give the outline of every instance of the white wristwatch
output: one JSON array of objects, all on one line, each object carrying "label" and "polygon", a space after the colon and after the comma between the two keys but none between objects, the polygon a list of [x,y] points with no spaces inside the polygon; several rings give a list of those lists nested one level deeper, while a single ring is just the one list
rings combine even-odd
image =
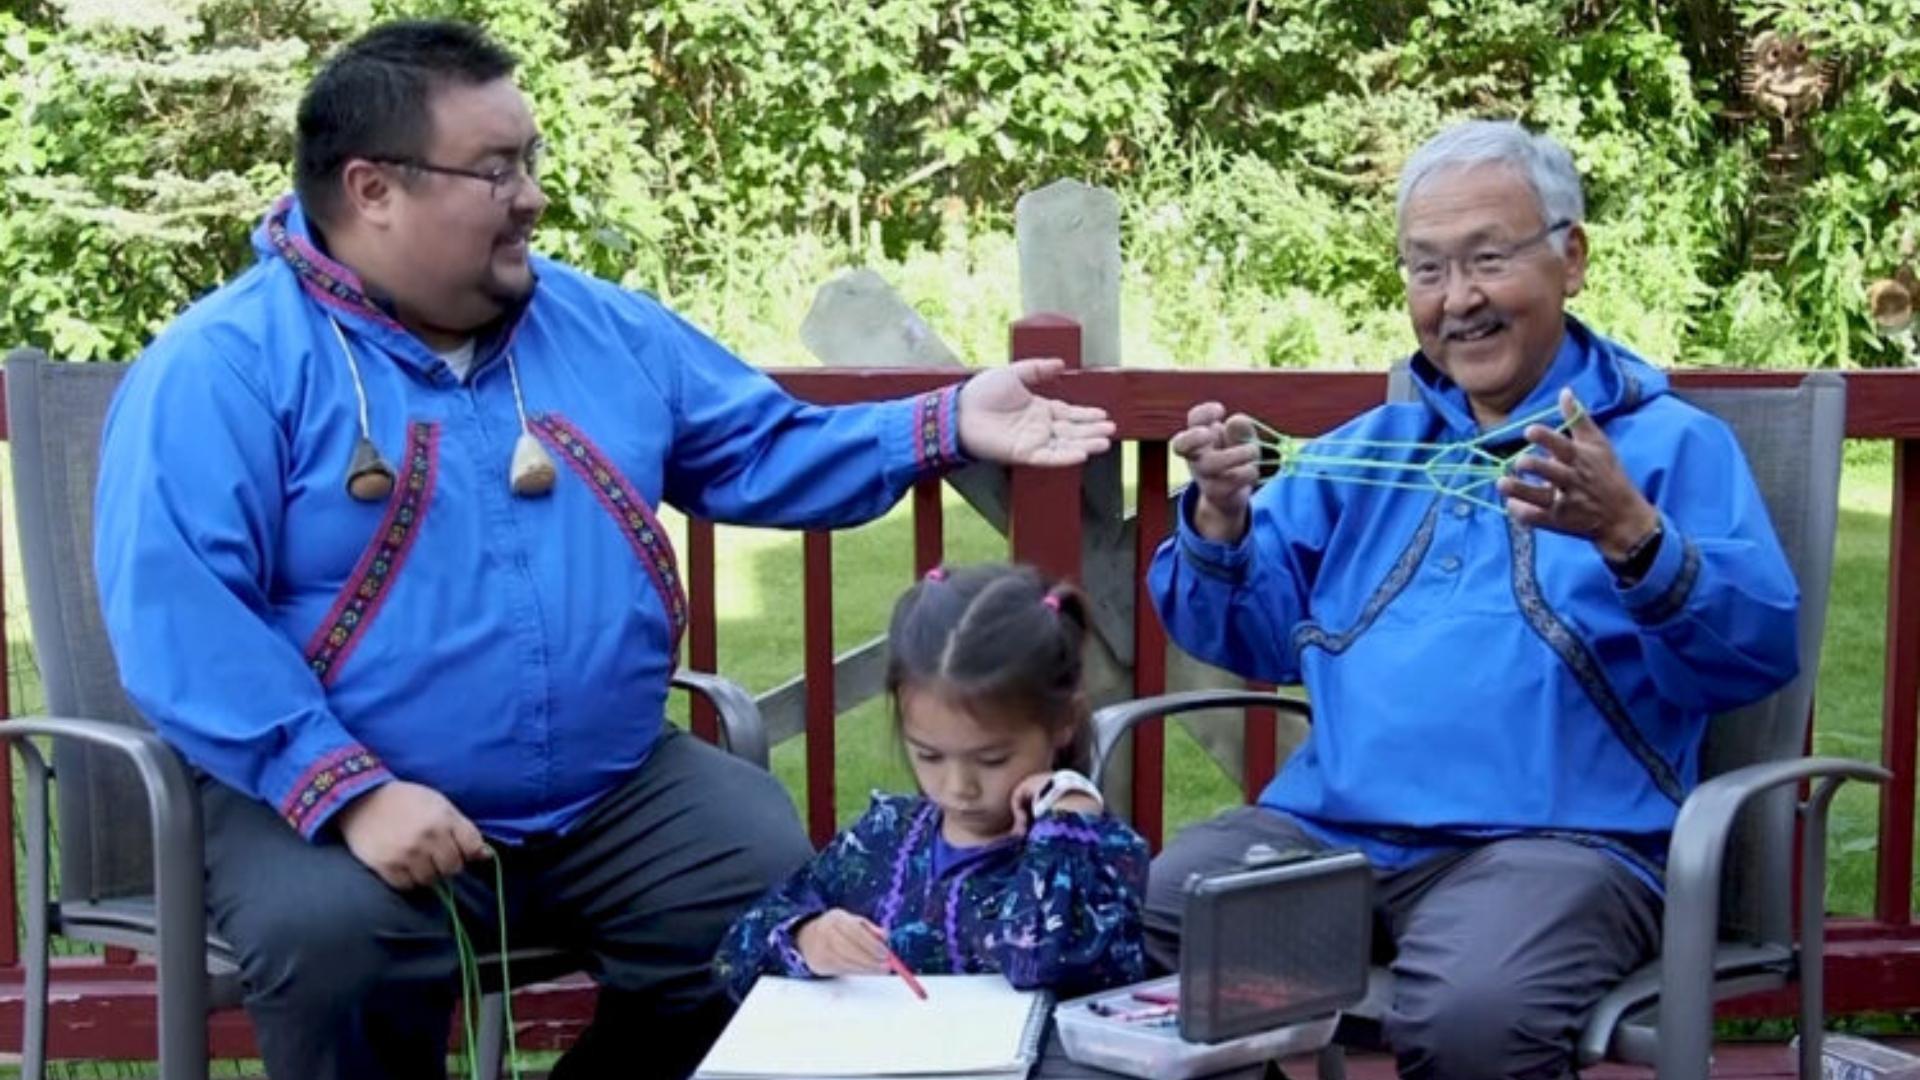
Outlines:
[{"label": "white wristwatch", "polygon": [[1104,800],[1097,786],[1087,777],[1072,769],[1059,769],[1054,772],[1034,800],[1032,807],[1033,818],[1037,820],[1050,812],[1061,799],[1071,794],[1078,793],[1089,796],[1104,809]]}]

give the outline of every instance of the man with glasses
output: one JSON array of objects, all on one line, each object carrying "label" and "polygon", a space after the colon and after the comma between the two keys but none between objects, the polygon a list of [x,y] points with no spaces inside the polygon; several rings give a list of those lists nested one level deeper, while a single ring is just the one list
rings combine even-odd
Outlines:
[{"label": "man with glasses", "polygon": [[1345,475],[1392,463],[1414,469],[1466,460],[1437,449],[1476,441],[1487,462],[1526,450],[1508,476],[1430,471],[1450,489],[1343,482],[1303,471],[1257,486],[1262,454],[1249,419],[1203,402],[1172,441],[1195,478],[1181,499],[1176,535],[1159,549],[1150,571],[1151,594],[1172,638],[1195,655],[1249,678],[1305,686],[1314,706],[1313,728],[1257,803],[1186,830],[1155,862],[1145,909],[1150,954],[1168,967],[1177,963],[1182,886],[1190,874],[1229,866],[1256,841],[1283,848],[1356,847],[1375,864],[1377,921],[1397,979],[1382,1029],[1405,1077],[1562,1077],[1584,1013],[1658,947],[1662,862],[1677,809],[1695,778],[1707,717],[1767,695],[1796,674],[1796,586],[1736,440],[1724,424],[1670,395],[1666,375],[1564,311],[1585,283],[1588,247],[1580,182],[1566,149],[1513,123],[1468,122],[1435,136],[1404,167],[1398,201],[1400,263],[1418,351],[1410,365],[1419,400],[1374,408],[1327,438],[1369,457]]},{"label": "man with glasses", "polygon": [[714,947],[735,915],[811,854],[788,795],[772,777],[666,725],[663,705],[688,613],[671,548],[653,510],[664,501],[713,520],[807,528],[843,528],[880,515],[917,479],[971,458],[1030,465],[1072,464],[1105,450],[1113,427],[1102,414],[1033,395],[1058,362],[1012,364],[911,400],[841,408],[804,406],[658,303],[531,254],[529,240],[547,200],[538,182],[541,143],[509,55],[469,26],[406,22],[377,29],[345,47],[316,77],[299,105],[294,196],[273,207],[254,237],[259,262],[166,329],[127,374],[104,433],[95,556],[105,619],[130,698],[202,776],[212,924],[237,951],[261,1053],[276,1078],[442,1076],[461,960],[438,886],[446,886],[476,942],[561,947],[584,958],[601,989],[594,1024],[552,1075],[676,1077],[691,1072],[730,1010],[709,968]]}]

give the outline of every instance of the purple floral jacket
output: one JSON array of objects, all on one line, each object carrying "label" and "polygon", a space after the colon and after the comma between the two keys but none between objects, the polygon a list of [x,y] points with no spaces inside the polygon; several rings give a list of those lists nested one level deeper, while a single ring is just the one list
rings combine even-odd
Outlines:
[{"label": "purple floral jacket", "polygon": [[1056,811],[1034,824],[1025,839],[1009,838],[983,848],[963,849],[937,873],[935,851],[942,815],[925,797],[875,794],[867,814],[735,922],[716,953],[716,971],[732,995],[742,998],[761,973],[813,977],[795,942],[795,931],[807,918],[836,907],[864,916],[887,930],[891,947],[914,972],[934,974],[1002,972],[1017,988],[1047,988],[1064,997],[1139,980],[1145,975],[1141,913],[1149,860],[1147,845],[1127,824],[1111,817]]}]

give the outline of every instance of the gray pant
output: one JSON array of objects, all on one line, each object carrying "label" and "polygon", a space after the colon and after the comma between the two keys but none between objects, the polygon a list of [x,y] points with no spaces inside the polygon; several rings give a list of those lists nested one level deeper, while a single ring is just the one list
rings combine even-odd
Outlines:
[{"label": "gray pant", "polygon": [[[1585,1015],[1620,979],[1655,955],[1662,907],[1657,894],[1612,856],[1569,840],[1519,838],[1495,841],[1376,878],[1376,933],[1394,975],[1394,995],[1381,1026],[1404,1078],[1557,1078],[1569,1072],[1573,1045]],[[1250,844],[1265,843],[1279,849],[1320,846],[1283,813],[1246,806],[1188,828],[1153,862],[1144,914],[1149,956],[1168,970],[1177,968],[1184,883],[1191,873],[1223,870],[1239,862]]]},{"label": "gray pant", "polygon": [[[812,855],[789,798],[771,775],[670,728],[643,767],[568,834],[510,847],[498,843],[511,947],[555,946],[582,954],[600,988],[593,1024],[553,1072],[554,1078],[639,1075],[674,1077],[690,1074],[732,1011],[709,971],[715,947],[733,917]],[[444,1077],[448,1034],[459,991],[456,952],[445,907],[431,890],[393,891],[335,839],[309,844],[265,805],[215,782],[203,781],[208,863],[207,899],[214,926],[239,951],[248,1007],[270,1075],[280,1079]],[[497,947],[499,930],[492,865],[476,864],[451,882],[470,938],[483,950]]]}]

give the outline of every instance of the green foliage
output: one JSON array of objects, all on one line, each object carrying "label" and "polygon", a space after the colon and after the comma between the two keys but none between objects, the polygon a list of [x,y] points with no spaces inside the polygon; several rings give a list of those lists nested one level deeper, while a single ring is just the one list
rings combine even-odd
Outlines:
[{"label": "green foliage", "polygon": [[[1128,355],[1154,363],[1375,364],[1408,344],[1392,260],[1394,178],[1407,153],[1446,122],[1469,116],[1515,116],[1565,139],[1588,181],[1595,268],[1575,309],[1653,356],[1678,362],[1786,366],[1903,362],[1865,317],[1864,285],[1896,267],[1920,180],[1920,46],[1911,38],[1917,0],[1720,0],[1546,0],[866,0],[46,0],[0,9],[0,342],[32,342],[67,357],[129,357],[184,304],[249,263],[248,229],[287,182],[292,108],[314,66],[343,40],[384,18],[446,14],[482,22],[523,57],[522,79],[553,147],[542,249],[603,276],[672,296],[753,356],[796,360],[792,329],[813,285],[840,266],[872,263],[936,313],[943,334],[992,355],[1013,301],[1005,229],[1017,195],[1060,175],[1115,187],[1126,211]],[[1804,126],[1812,169],[1798,185],[1780,265],[1754,263],[1754,211],[1780,131],[1738,115],[1740,45],[1764,27],[1810,35],[1838,78]]]}]

